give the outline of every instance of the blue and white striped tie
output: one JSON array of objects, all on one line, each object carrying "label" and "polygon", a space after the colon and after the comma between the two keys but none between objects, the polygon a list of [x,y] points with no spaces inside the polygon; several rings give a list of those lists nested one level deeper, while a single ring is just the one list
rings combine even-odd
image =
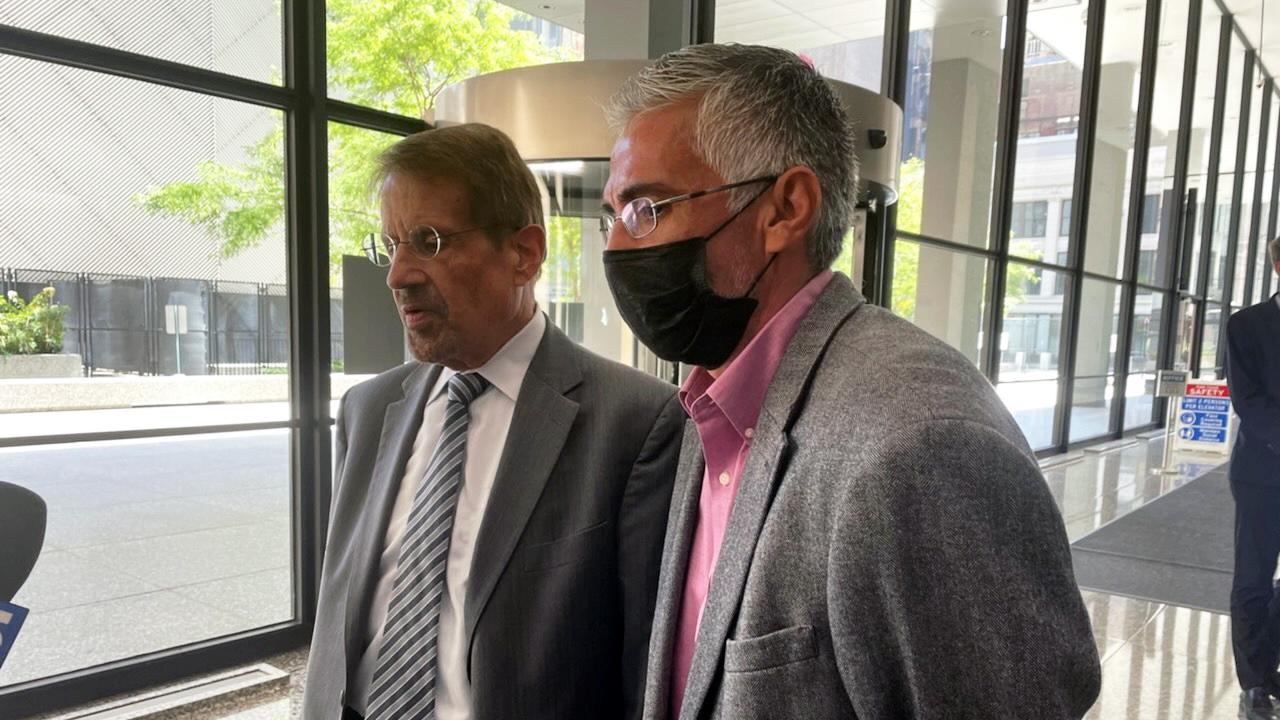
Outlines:
[{"label": "blue and white striped tie", "polygon": [[456,504],[463,477],[470,403],[490,386],[487,380],[477,374],[457,374],[448,381],[448,401],[443,429],[429,465],[413,501],[400,554],[383,637],[370,692],[367,720],[430,720],[434,717],[437,671],[437,637],[440,603],[443,592]]}]

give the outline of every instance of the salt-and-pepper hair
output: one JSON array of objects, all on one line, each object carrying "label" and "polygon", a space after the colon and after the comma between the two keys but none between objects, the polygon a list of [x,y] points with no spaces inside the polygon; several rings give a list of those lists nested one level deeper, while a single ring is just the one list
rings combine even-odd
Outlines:
[{"label": "salt-and-pepper hair", "polygon": [[[796,165],[810,168],[818,178],[822,194],[817,220],[808,240],[808,257],[813,269],[827,269],[838,256],[855,208],[858,178],[852,123],[832,88],[813,68],[792,52],[770,47],[730,44],[699,44],[668,53],[626,81],[609,102],[606,111],[610,125],[619,133],[638,114],[692,99],[698,105],[692,146],[701,159],[727,182],[737,182],[759,176],[779,174]],[[730,191],[729,204],[733,211],[743,208],[762,188],[753,185]]]},{"label": "salt-and-pepper hair", "polygon": [[1269,256],[1273,264],[1280,262],[1280,235],[1270,241],[1268,244],[1268,250]]}]

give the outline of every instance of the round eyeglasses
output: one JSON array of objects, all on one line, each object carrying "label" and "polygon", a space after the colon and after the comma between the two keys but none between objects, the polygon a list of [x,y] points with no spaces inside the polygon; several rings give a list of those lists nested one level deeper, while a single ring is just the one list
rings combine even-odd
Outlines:
[{"label": "round eyeglasses", "polygon": [[760,182],[775,182],[777,175],[768,175],[692,192],[657,201],[642,197],[636,198],[626,203],[620,212],[615,215],[608,210],[599,217],[599,228],[602,234],[607,237],[616,223],[621,222],[628,235],[635,239],[641,239],[656,230],[658,216],[665,207],[688,200]]},{"label": "round eyeglasses", "polygon": [[433,226],[421,226],[410,231],[407,235],[407,239],[395,239],[383,233],[370,233],[363,242],[362,248],[367,259],[375,265],[381,267],[389,266],[399,246],[407,245],[412,253],[422,259],[427,260],[435,258],[440,252],[444,239],[486,228],[478,227],[442,234]]}]

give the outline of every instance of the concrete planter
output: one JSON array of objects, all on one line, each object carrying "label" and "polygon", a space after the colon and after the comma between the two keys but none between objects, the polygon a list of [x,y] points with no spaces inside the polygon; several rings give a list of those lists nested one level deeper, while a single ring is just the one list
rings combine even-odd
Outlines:
[{"label": "concrete planter", "polygon": [[0,355],[0,378],[17,379],[50,378],[75,378],[83,376],[83,367],[80,354],[58,354],[14,355]]}]

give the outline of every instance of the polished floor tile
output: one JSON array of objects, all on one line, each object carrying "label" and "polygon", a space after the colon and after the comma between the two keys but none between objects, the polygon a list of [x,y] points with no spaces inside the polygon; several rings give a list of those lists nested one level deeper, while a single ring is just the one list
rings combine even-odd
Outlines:
[{"label": "polished floor tile", "polygon": [[[1081,591],[1102,661],[1102,686],[1099,699],[1086,717],[1091,720],[1230,720],[1237,717],[1239,697],[1232,656],[1229,619],[1226,615],[1093,591]],[[1074,541],[1218,467],[1226,458],[1175,454],[1172,463],[1176,473],[1152,474],[1163,462],[1162,441],[1157,438],[1106,454],[1078,453],[1071,462],[1046,469],[1045,477],[1065,521],[1070,541]]]}]

